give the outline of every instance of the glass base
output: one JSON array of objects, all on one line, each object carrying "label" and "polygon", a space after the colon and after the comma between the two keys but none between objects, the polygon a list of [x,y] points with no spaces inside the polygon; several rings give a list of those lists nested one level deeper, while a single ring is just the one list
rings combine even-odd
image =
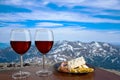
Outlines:
[{"label": "glass base", "polygon": [[48,76],[52,74],[52,71],[46,70],[39,70],[41,71],[37,71],[36,74],[36,75],[41,77],[44,76]]},{"label": "glass base", "polygon": [[26,78],[30,76],[30,74],[31,73],[27,72],[19,71],[21,72],[14,73],[12,76],[13,79],[22,79]]}]

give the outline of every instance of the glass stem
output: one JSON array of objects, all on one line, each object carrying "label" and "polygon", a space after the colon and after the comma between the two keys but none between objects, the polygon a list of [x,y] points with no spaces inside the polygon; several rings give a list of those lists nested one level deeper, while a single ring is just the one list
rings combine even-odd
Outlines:
[{"label": "glass stem", "polygon": [[23,57],[24,56],[20,55],[20,73],[22,74],[23,62]]},{"label": "glass stem", "polygon": [[43,55],[43,69],[45,69],[45,55]]}]

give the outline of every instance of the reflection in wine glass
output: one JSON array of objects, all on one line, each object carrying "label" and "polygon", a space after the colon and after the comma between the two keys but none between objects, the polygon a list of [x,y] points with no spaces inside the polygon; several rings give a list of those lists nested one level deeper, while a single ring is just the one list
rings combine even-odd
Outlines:
[{"label": "reflection in wine glass", "polygon": [[22,71],[23,65],[23,60],[22,55],[26,53],[30,47],[31,43],[30,35],[30,31],[25,29],[12,29],[11,32],[10,43],[12,48],[16,53],[20,55],[20,64],[21,68],[19,72],[13,74],[12,77],[12,78],[17,79],[22,79],[28,77],[30,74],[31,73]]},{"label": "reflection in wine glass", "polygon": [[47,54],[51,49],[53,45],[53,32],[51,30],[45,29],[37,29],[35,35],[35,44],[39,52],[41,52],[43,55],[43,69],[35,73],[39,76],[47,76],[51,74],[52,72],[46,69],[45,68],[45,54]]}]

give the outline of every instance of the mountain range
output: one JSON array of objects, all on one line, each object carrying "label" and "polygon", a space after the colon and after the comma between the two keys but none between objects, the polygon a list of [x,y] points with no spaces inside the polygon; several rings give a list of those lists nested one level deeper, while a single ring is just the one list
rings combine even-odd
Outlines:
[{"label": "mountain range", "polygon": [[[67,41],[63,40],[65,41],[58,41],[54,42],[54,44],[51,50],[46,56],[46,63],[48,64],[52,64],[64,61],[66,61],[79,57],[83,56],[88,64],[96,67],[100,67],[110,69],[119,70],[120,72],[120,46],[116,45],[118,46],[109,43],[103,42],[94,42],[96,41],[91,42],[87,42],[73,41]],[[0,49],[0,61],[1,63],[6,62],[18,62],[19,60],[19,55],[14,52],[10,46],[8,46],[8,47]],[[24,55],[24,62],[29,63],[37,62],[38,63],[42,63],[42,53],[41,55],[39,51],[38,51],[34,45],[32,45],[28,52]]]}]

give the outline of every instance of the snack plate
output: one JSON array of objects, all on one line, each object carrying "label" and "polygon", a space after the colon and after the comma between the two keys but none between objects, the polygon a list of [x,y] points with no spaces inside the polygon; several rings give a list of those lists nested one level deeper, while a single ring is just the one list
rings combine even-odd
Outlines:
[{"label": "snack plate", "polygon": [[[56,71],[66,73],[79,74],[92,73],[90,72],[76,72],[78,73],[74,72],[67,72],[59,71],[58,69],[61,64],[61,62],[59,63],[54,64],[54,67]],[[87,64],[87,65],[89,68],[93,68],[95,71],[94,67]],[[93,72],[94,72],[94,71],[93,70]]]}]

